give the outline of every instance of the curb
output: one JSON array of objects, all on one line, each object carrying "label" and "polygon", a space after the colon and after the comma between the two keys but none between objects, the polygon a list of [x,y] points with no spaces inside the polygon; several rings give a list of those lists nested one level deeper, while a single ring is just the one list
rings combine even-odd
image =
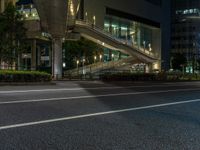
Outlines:
[{"label": "curb", "polygon": [[19,82],[21,83],[13,82],[10,83],[6,82],[0,82],[0,86],[31,86],[44,85],[44,86],[47,85],[56,85],[56,83],[54,82]]}]

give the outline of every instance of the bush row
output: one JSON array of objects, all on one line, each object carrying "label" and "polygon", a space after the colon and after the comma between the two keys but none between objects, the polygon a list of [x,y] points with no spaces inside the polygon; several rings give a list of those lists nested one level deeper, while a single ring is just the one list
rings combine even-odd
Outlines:
[{"label": "bush row", "polygon": [[47,73],[43,72],[33,71],[18,71],[4,70],[0,70],[0,82],[46,82],[51,81],[51,75]]},{"label": "bush row", "polygon": [[156,76],[156,74],[141,74],[143,73],[139,74],[141,73],[136,74],[132,73],[107,73],[100,75],[100,79],[106,81],[151,81],[155,80]]},{"label": "bush row", "polygon": [[159,74],[153,73],[107,73],[100,75],[100,79],[106,81],[183,81],[200,80],[200,75],[194,74],[184,74],[184,75],[180,73],[157,73]]}]

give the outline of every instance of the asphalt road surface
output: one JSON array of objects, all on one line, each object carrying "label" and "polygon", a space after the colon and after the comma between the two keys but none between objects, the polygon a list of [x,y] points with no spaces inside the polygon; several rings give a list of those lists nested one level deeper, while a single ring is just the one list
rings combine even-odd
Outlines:
[{"label": "asphalt road surface", "polygon": [[81,82],[59,82],[55,85],[33,86],[0,86],[0,150],[200,150],[200,82],[168,83],[141,83],[127,82],[105,83],[94,81],[89,82],[85,81]]}]

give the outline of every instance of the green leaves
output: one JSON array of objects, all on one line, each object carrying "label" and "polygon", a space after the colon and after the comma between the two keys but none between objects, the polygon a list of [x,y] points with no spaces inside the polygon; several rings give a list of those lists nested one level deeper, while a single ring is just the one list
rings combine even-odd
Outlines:
[{"label": "green leaves", "polygon": [[84,57],[86,61],[85,64],[92,64],[94,61],[94,56],[100,56],[98,55],[103,53],[102,47],[101,49],[96,43],[95,43],[91,41],[87,40],[83,38],[79,39],[81,40],[75,41],[66,41],[63,46],[63,47],[65,50],[65,60],[67,68],[68,69],[76,68],[76,62],[78,59],[81,63],[81,61],[83,58]]},{"label": "green leaves", "polygon": [[187,62],[187,60],[184,54],[176,53],[174,54],[173,55],[171,59],[171,61],[173,69],[177,70],[181,70],[183,65],[184,66],[185,66]]},{"label": "green leaves", "polygon": [[26,30],[24,27],[24,23],[23,18],[12,4],[13,3],[8,3],[4,12],[0,14],[0,60],[4,61],[11,65],[15,62],[19,54],[24,48],[24,40],[26,37]]},{"label": "green leaves", "polygon": [[43,72],[35,71],[18,71],[4,70],[0,70],[0,82],[47,82],[51,81],[51,75],[47,73]]}]

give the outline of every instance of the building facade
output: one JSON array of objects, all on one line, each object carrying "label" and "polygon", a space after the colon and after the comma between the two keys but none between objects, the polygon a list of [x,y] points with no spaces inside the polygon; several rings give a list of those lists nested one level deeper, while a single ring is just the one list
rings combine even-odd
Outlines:
[{"label": "building facade", "polygon": [[[45,69],[50,70],[53,68],[54,75],[58,74],[61,78],[62,70],[62,42],[63,38],[67,39],[68,30],[72,30],[76,25],[76,20],[81,20],[92,24],[93,27],[100,29],[104,32],[111,34],[113,39],[121,40],[128,45],[129,43],[140,50],[142,49],[144,52],[138,54],[143,58],[143,54],[148,60],[151,56],[146,56],[147,52],[149,54],[153,53],[157,55],[157,59],[156,63],[152,63],[152,69],[161,70],[161,65],[163,69],[168,69],[169,65],[170,35],[170,1],[162,0],[118,0],[70,0],[66,2],[66,6],[55,0],[50,3],[46,0],[20,0],[16,3],[17,9],[23,14],[26,21],[27,34],[28,38],[27,42],[30,46],[21,57],[21,65],[24,68],[34,70],[43,70]],[[105,46],[105,52],[104,59],[107,60],[111,59],[113,53],[111,48],[106,47],[107,44],[103,42],[102,45]],[[121,49],[126,48],[131,50],[130,46],[124,46],[123,43]],[[66,22],[66,27],[64,30],[63,28]],[[137,55],[137,53],[133,52],[133,55]],[[114,43],[116,48],[119,46]],[[56,8],[57,9],[52,11],[50,10]],[[66,8],[66,12],[62,10]],[[120,58],[122,54],[118,54]],[[96,39],[99,40],[97,35]],[[120,53],[119,51],[114,53]],[[55,6],[57,7],[50,7]]]},{"label": "building facade", "polygon": [[168,70],[169,66],[170,37],[170,1],[162,0],[133,0],[135,1],[127,0],[120,1],[112,0],[100,0],[102,1],[94,0],[83,0],[80,7],[80,11],[79,18],[93,23],[102,28],[106,31],[110,33],[117,38],[128,40],[128,42],[134,42],[137,46],[149,48],[156,53],[159,53],[161,61],[159,65],[162,65],[162,69]]},{"label": "building facade", "polygon": [[[199,44],[200,38],[200,1],[198,0],[173,0],[172,3],[172,27],[171,42],[172,48],[171,50],[172,54],[179,53],[184,54],[185,58],[187,59],[187,63],[185,65],[185,70],[188,74],[189,73],[199,72],[200,54],[200,42]],[[173,58],[172,56],[171,61]]]}]

